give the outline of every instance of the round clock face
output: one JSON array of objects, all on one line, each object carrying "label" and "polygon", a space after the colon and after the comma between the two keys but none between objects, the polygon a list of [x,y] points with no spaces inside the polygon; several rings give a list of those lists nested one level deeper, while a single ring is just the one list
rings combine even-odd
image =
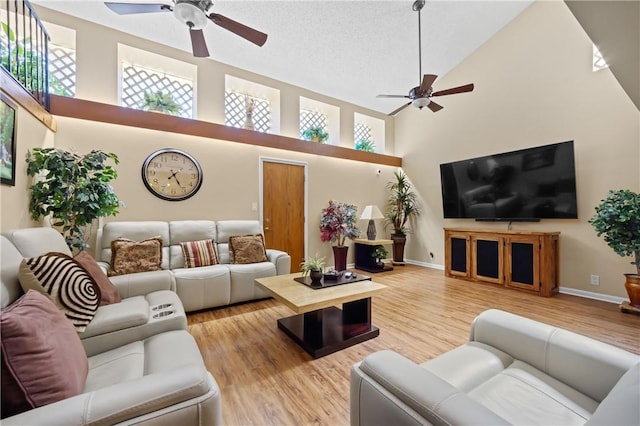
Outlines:
[{"label": "round clock face", "polygon": [[194,195],[200,188],[202,181],[202,170],[198,162],[190,155],[182,150],[168,148],[156,151],[149,155],[145,161],[142,168],[142,178],[145,185],[151,193],[162,199],[172,201],[178,201],[186,199]]}]

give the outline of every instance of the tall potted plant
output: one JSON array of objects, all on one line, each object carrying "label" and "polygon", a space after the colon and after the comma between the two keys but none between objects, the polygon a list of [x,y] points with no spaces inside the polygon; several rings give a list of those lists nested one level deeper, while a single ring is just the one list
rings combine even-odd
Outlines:
[{"label": "tall potted plant", "polygon": [[636,274],[625,274],[626,279],[625,287],[630,299],[631,305],[640,309],[640,194],[627,190],[610,190],[607,196],[599,205],[595,207],[596,213],[589,221],[594,227],[598,236],[603,236],[606,243],[620,256],[634,256],[634,261],[630,262],[636,267]]},{"label": "tall potted plant", "polygon": [[340,203],[330,200],[328,207],[322,210],[320,229],[321,233],[320,237],[322,242],[328,242],[337,243],[333,246],[334,258],[334,266],[337,271],[341,271],[346,270],[348,248],[345,244],[346,238],[354,239],[360,236],[360,230],[356,227],[357,215],[357,206],[345,203]]},{"label": "tall potted plant", "polygon": [[32,184],[29,211],[33,220],[39,220],[44,217],[51,216],[52,225],[57,228],[65,238],[67,244],[72,251],[77,252],[82,251],[87,246],[85,234],[89,226],[96,218],[118,214],[119,201],[110,183],[117,178],[117,171],[105,162],[112,160],[115,164],[119,163],[117,154],[92,151],[85,156],[54,148],[35,148],[27,153],[27,174],[32,177],[38,176]]},{"label": "tall potted plant", "polygon": [[406,235],[408,232],[409,220],[413,217],[419,216],[420,212],[417,203],[417,196],[406,174],[401,170],[394,173],[394,179],[387,183],[386,188],[390,191],[385,214],[385,225],[394,227],[391,236],[393,243],[393,262],[401,265],[404,261],[404,249],[406,242]]}]

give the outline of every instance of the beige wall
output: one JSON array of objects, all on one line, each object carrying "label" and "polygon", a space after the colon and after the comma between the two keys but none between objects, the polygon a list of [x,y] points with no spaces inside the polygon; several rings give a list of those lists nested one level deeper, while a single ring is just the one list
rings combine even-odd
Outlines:
[{"label": "beige wall", "polygon": [[[640,188],[639,159],[640,151],[640,114],[608,69],[594,73],[591,69],[592,43],[563,2],[541,2],[534,4],[445,77],[438,81],[436,88],[445,88],[473,82],[476,89],[471,93],[444,97],[437,100],[446,108],[435,114],[408,108],[396,118],[396,155],[403,157],[403,166],[417,188],[425,210],[408,242],[407,259],[443,264],[443,227],[461,227],[507,229],[507,223],[479,223],[469,220],[443,220],[439,167],[441,163],[569,140],[575,141],[579,219],[575,220],[544,220],[539,223],[514,223],[514,229],[561,231],[560,286],[621,297],[626,296],[622,274],[632,272],[631,258],[620,258],[598,237],[587,221],[594,214],[594,208],[610,189],[628,188],[637,192]],[[600,275],[601,286],[590,286],[590,274]],[[428,256],[429,251],[435,254],[434,261]]]},{"label": "beige wall", "polygon": [[18,106],[17,116],[16,143],[16,156],[14,163],[16,170],[15,186],[0,185],[0,231],[16,228],[34,226],[28,211],[30,178],[26,175],[27,166],[25,160],[25,156],[28,150],[37,147],[49,147],[54,145],[54,133],[41,123],[22,107]]}]

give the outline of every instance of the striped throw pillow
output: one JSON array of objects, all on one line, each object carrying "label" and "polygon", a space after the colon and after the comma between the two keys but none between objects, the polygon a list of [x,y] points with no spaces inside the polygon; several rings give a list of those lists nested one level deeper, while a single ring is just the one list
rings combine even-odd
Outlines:
[{"label": "striped throw pillow", "polygon": [[201,240],[197,241],[183,242],[180,243],[182,250],[184,259],[185,267],[190,268],[214,265],[219,264],[212,240]]},{"label": "striped throw pillow", "polygon": [[54,303],[67,317],[72,323],[78,333],[83,332],[94,316],[100,302],[101,296],[99,287],[88,273],[77,261],[65,254],[52,252],[41,256],[22,260],[19,271],[19,281],[25,293],[30,289],[38,291],[51,299]]}]

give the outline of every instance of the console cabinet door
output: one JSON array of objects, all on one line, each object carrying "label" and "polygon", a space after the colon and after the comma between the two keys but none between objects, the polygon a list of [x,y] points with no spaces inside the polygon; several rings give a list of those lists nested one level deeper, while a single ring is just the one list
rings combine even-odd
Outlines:
[{"label": "console cabinet door", "polygon": [[471,234],[471,241],[472,278],[487,282],[503,284],[504,280],[503,267],[503,238],[498,236],[495,237],[484,235],[479,236]]},{"label": "console cabinet door", "polygon": [[541,243],[539,237],[525,236],[514,236],[506,238],[506,286],[515,287],[532,291],[539,292],[541,280],[540,273],[540,253]]},{"label": "console cabinet door", "polygon": [[468,233],[447,232],[445,236],[445,272],[447,276],[456,276],[469,278],[471,276],[470,267],[470,238]]}]

